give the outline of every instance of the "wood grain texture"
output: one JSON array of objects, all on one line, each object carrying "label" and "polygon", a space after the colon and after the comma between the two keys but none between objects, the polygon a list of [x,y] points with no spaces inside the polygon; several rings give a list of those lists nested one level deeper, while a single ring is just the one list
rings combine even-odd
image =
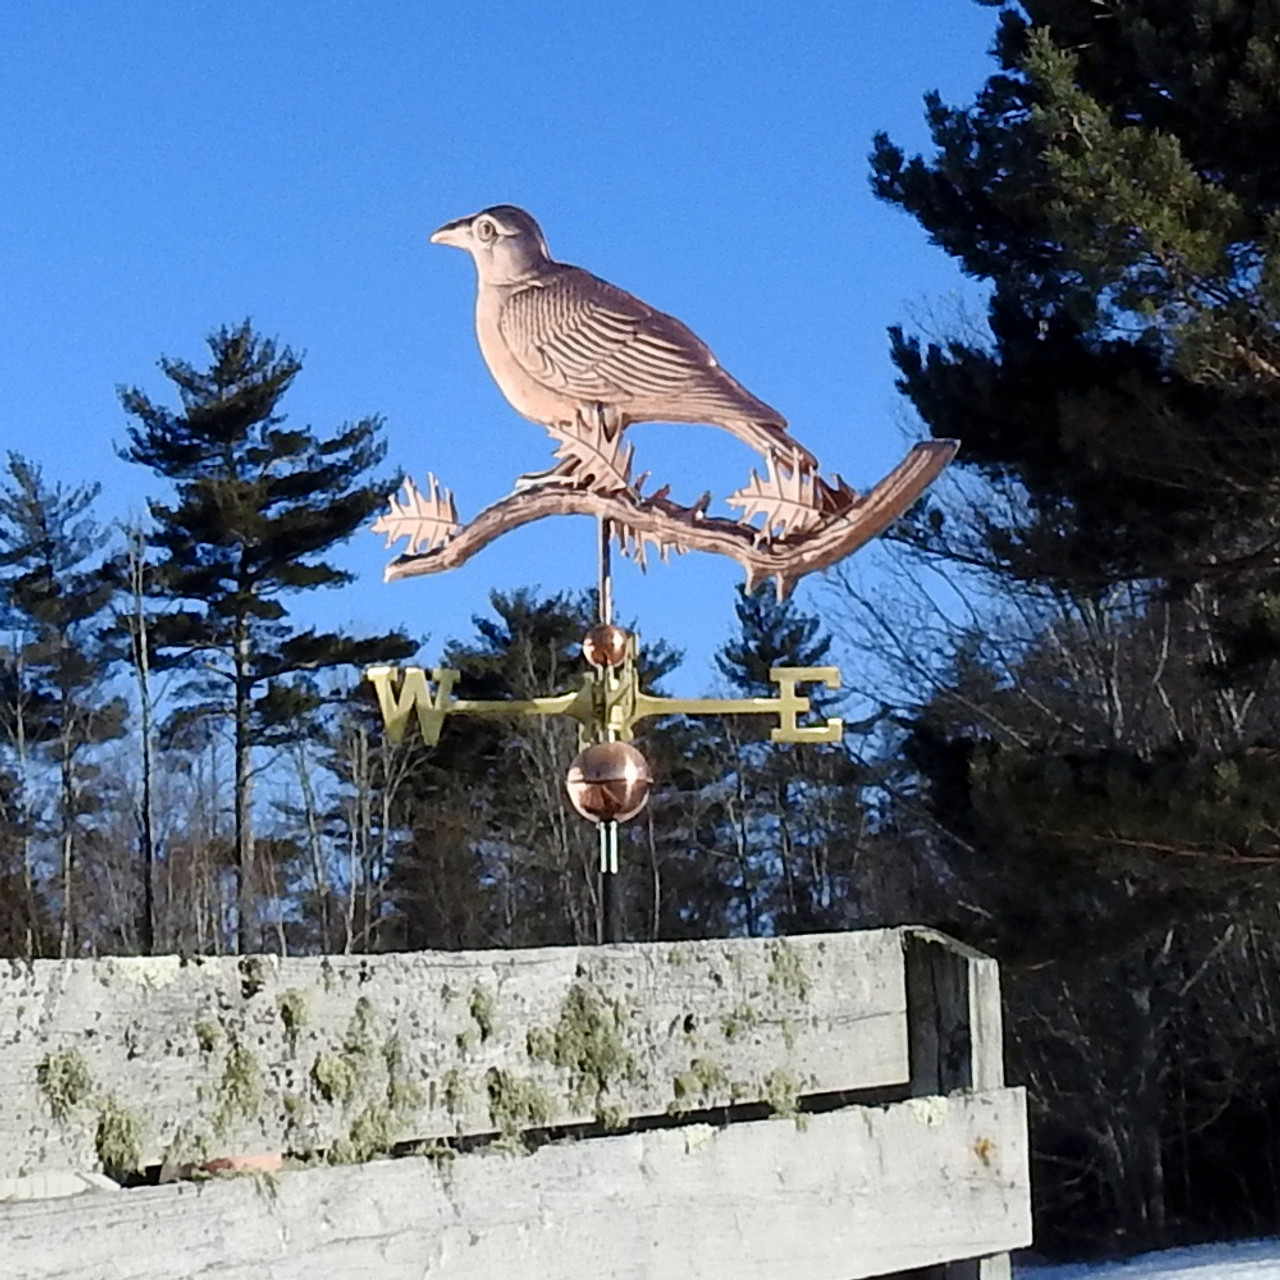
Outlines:
[{"label": "wood grain texture", "polygon": [[[998,966],[993,959],[936,930],[907,926],[903,930],[910,1016],[911,1090],[913,1094],[948,1093],[957,1090],[985,1091],[1000,1088],[1004,1083],[1002,1014]],[[1006,1254],[947,1262],[913,1275],[912,1280],[1010,1280],[1010,1262]]]},{"label": "wood grain texture", "polygon": [[474,953],[424,953],[322,958],[117,959],[0,966],[0,1178],[53,1169],[98,1170],[103,1136],[126,1146],[127,1165],[196,1162],[224,1154],[345,1149],[353,1159],[409,1140],[642,1116],[906,1082],[908,1073],[902,944],[896,930],[796,938]]},{"label": "wood grain texture", "polygon": [[281,1280],[351,1280],[375,1275],[381,1280],[722,1280],[852,1280],[1020,1246],[1030,1241],[1024,1100],[1019,1089],[915,1100],[883,1108],[854,1108],[811,1117],[803,1130],[782,1119],[715,1128],[699,1125],[552,1145],[524,1158],[471,1154],[439,1166],[420,1158],[283,1173],[272,1186],[243,1177],[54,1201],[0,1206],[4,1274],[14,1280]]}]

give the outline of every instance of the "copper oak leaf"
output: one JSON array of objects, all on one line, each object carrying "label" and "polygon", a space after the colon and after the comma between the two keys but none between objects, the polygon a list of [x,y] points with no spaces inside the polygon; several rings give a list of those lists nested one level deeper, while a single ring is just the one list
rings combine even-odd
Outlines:
[{"label": "copper oak leaf", "polygon": [[372,524],[371,531],[385,535],[388,547],[401,538],[409,538],[408,553],[413,554],[443,546],[460,529],[452,493],[447,489],[441,489],[433,474],[428,473],[426,493],[418,490],[411,479],[406,478],[400,495],[391,496],[388,510]]},{"label": "copper oak leaf", "polygon": [[793,468],[789,471],[780,471],[772,455],[767,460],[766,477],[762,480],[753,469],[748,484],[725,499],[728,504],[741,509],[743,522],[749,523],[758,516],[765,517],[761,531],[767,539],[810,530],[821,522],[822,514],[818,496],[815,492],[813,473]]},{"label": "copper oak leaf", "polygon": [[574,421],[557,424],[547,429],[559,443],[554,456],[562,461],[564,471],[576,484],[602,494],[614,493],[630,489],[633,446],[624,444],[620,430],[611,434],[603,425],[589,420],[582,413]]}]

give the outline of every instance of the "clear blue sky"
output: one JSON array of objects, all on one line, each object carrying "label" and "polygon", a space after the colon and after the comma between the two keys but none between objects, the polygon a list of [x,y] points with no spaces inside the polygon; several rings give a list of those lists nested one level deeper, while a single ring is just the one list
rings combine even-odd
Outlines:
[{"label": "clear blue sky", "polygon": [[[475,0],[471,3],[130,0],[5,5],[0,21],[0,444],[36,459],[51,479],[101,481],[104,520],[139,512],[160,482],[114,455],[125,433],[116,385],[168,392],[154,362],[161,353],[200,361],[207,332],[245,317],[305,355],[305,368],[285,405],[293,421],[326,429],[371,412],[386,416],[390,465],[452,486],[464,520],[507,491],[516,474],[550,465],[549,438],[506,406],[483,367],[472,332],[473,272],[464,254],[426,243],[434,226],[497,201],[522,204],[541,221],[555,257],[584,266],[687,322],[746,386],[782,411],[823,465],[865,488],[896,463],[905,448],[884,330],[919,307],[970,288],[908,218],[872,200],[865,159],[876,128],[915,148],[926,145],[920,98],[929,88],[966,102],[987,74],[995,12],[966,0],[860,0],[615,4]],[[353,587],[297,603],[300,620],[427,634],[426,659],[450,636],[465,635],[492,587],[581,588],[594,582],[593,523],[577,518],[543,522],[507,536],[454,574],[382,585],[382,540],[362,533],[340,556],[359,576]],[[688,651],[682,692],[712,684],[710,654],[731,631],[736,565],[689,555],[648,573],[619,568],[618,610]],[[633,429],[640,466],[689,501],[708,488],[721,499],[743,482],[756,456],[713,428],[645,425]],[[821,604],[821,583],[801,588],[802,604]]]}]

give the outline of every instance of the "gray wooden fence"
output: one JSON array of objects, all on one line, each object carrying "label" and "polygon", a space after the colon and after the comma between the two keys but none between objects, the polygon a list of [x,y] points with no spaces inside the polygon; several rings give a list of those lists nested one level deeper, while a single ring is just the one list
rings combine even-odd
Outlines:
[{"label": "gray wooden fence", "polygon": [[[348,957],[0,962],[0,1277],[6,1280],[260,1280],[429,1277],[435,1280],[837,1280],[901,1274],[991,1280],[1008,1274],[1006,1251],[1030,1242],[1024,1095],[1003,1085],[998,978],[993,962],[931,931],[908,929],[791,938],[474,953],[425,953]],[[285,1153],[279,1173],[210,1177],[202,1168],[221,1157]]]}]

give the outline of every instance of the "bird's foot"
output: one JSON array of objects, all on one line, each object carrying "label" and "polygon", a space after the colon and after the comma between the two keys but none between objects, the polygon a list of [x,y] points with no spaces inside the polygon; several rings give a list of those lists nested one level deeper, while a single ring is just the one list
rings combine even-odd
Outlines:
[{"label": "bird's foot", "polygon": [[624,420],[617,409],[597,402],[578,407],[577,414],[579,423],[589,430],[597,431],[605,442],[613,443],[625,425]]}]

